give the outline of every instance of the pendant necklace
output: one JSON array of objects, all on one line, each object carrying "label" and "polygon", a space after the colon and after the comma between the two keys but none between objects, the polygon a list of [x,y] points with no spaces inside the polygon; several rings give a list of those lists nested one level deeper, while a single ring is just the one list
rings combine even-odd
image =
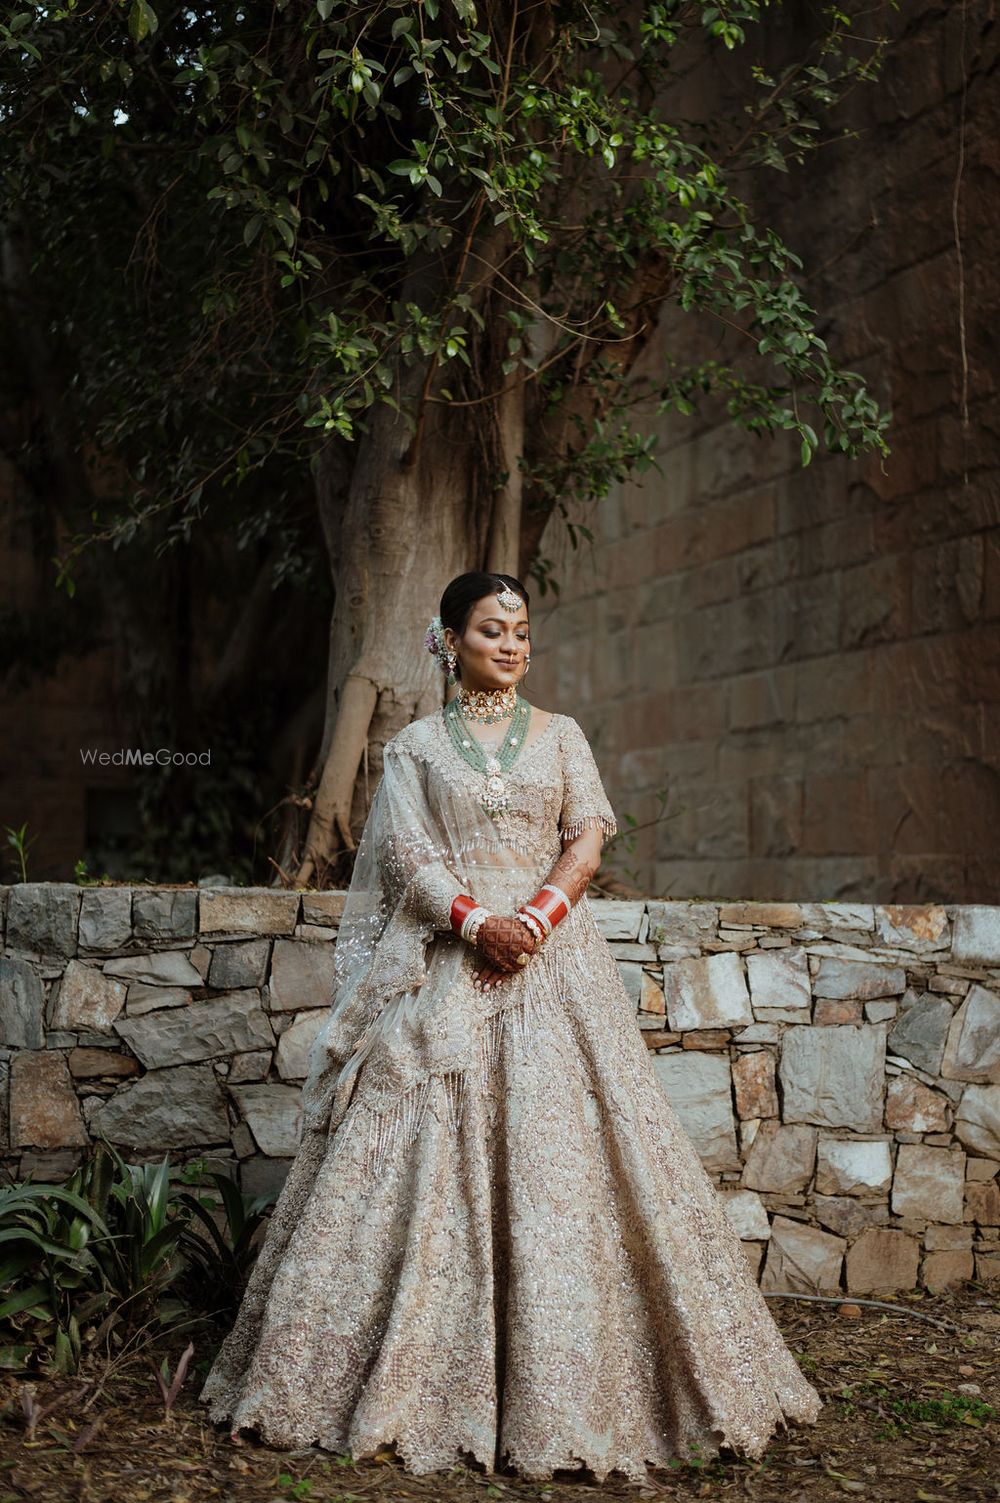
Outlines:
[{"label": "pendant necklace", "polygon": [[[531,706],[515,692],[512,718],[506,734],[499,748],[494,752],[487,752],[472,733],[470,726],[461,708],[460,697],[452,701],[444,710],[445,722],[451,739],[459,754],[467,764],[484,774],[486,782],[481,801],[487,813],[494,819],[506,812],[509,800],[503,773],[510,770],[523,744],[530,723]],[[485,716],[476,716],[488,723]]]}]

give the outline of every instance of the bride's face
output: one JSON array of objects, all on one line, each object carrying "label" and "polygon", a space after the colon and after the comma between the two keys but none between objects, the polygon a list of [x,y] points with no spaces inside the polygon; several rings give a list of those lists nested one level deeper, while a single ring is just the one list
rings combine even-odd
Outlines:
[{"label": "bride's face", "polygon": [[461,671],[460,686],[472,690],[492,690],[506,688],[518,683],[525,670],[525,660],[530,651],[528,616],[524,606],[515,614],[502,609],[496,595],[489,595],[476,602],[472,609],[464,633],[459,637],[450,629],[446,629],[445,638],[456,650]]}]

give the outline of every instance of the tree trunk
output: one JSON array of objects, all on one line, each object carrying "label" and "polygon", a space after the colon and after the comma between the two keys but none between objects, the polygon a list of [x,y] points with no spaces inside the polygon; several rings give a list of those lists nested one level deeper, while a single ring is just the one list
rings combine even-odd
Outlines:
[{"label": "tree trunk", "polygon": [[[445,379],[433,360],[404,368],[395,396],[402,410],[416,416],[416,427],[388,405],[372,408],[348,478],[342,448],[329,447],[316,466],[317,497],[335,592],[329,639],[326,720],[318,764],[321,771],[295,884],[324,883],[339,852],[354,850],[355,834],[367,815],[373,779],[381,772],[381,747],[401,726],[443,704],[445,686],[440,666],[422,645],[426,626],[437,610],[443,586],[456,574],[479,566],[506,572],[516,567],[519,542],[525,388],[505,381],[500,369],[510,328],[489,295],[492,272],[507,237],[490,224],[475,237],[472,229],[454,267],[429,262],[413,271],[411,285],[435,279],[452,293],[470,286],[485,315],[485,328],[471,351],[472,366],[464,381],[451,367]],[[358,771],[368,750],[375,761],[358,788]],[[456,404],[440,398],[441,386],[461,389]],[[479,402],[484,394],[505,389],[497,402]]]},{"label": "tree trunk", "polygon": [[355,848],[351,822],[363,823],[368,799],[354,787],[365,749],[370,746],[379,762],[381,747],[402,725],[444,703],[444,682],[440,667],[423,646],[424,628],[437,610],[441,591],[450,578],[484,559],[490,516],[475,483],[476,458],[474,437],[448,418],[449,408],[432,406],[426,416],[422,440],[413,465],[403,463],[413,430],[386,406],[372,412],[369,430],[361,442],[345,502],[324,485],[318,498],[322,511],[339,513],[339,525],[323,523],[328,536],[336,533],[339,543],[333,563],[335,598],[330,630],[326,722],[320,760],[322,770],[295,884],[322,883],[337,852]]}]

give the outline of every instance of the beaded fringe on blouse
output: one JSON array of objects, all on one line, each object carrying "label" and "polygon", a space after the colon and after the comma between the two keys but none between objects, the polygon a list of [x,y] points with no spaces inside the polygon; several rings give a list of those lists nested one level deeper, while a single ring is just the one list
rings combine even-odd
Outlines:
[{"label": "beaded fringe on blouse", "polygon": [[[447,1128],[454,1133],[461,1127],[469,1083],[466,1070],[455,1070],[429,1075],[400,1095],[390,1108],[377,1112],[360,1101],[353,1102],[337,1131],[343,1134],[364,1131],[366,1123],[365,1172],[377,1176],[398,1151],[412,1145],[420,1132],[434,1084],[440,1082],[444,1090]],[[566,999],[568,977],[564,956],[557,950],[547,965],[525,975],[523,993],[517,1001],[490,1014],[483,1022],[477,1083],[481,1092],[487,1090],[506,1040],[526,1048],[538,1026]]]}]

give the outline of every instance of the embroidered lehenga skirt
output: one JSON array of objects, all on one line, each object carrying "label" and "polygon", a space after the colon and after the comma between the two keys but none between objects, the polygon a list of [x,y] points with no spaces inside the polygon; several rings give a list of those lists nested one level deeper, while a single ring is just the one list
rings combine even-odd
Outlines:
[{"label": "embroidered lehenga skirt", "polygon": [[[757,1457],[782,1423],[814,1421],[820,1402],[786,1346],[755,1283],[719,1198],[659,1085],[613,958],[585,898],[523,971],[485,995],[472,986],[472,961],[455,955],[459,940],[440,932],[428,945],[425,983],[411,993],[405,1022],[381,1035],[356,1073],[348,1104],[331,1131],[307,1131],[276,1206],[238,1317],[201,1392],[211,1415],[283,1449],[313,1444],[360,1459],[393,1444],[406,1467],[418,1474],[474,1462],[544,1480],[556,1469],[586,1467],[601,1481],[612,1471],[641,1480],[653,1466],[727,1447]],[[476,897],[508,912],[529,893],[524,871],[482,869]],[[554,778],[565,749],[561,732],[534,762],[535,776]],[[414,1059],[448,1060],[441,1033],[455,1026],[454,1068],[413,1071]],[[444,973],[446,1004],[421,1013],[420,999]]]}]

